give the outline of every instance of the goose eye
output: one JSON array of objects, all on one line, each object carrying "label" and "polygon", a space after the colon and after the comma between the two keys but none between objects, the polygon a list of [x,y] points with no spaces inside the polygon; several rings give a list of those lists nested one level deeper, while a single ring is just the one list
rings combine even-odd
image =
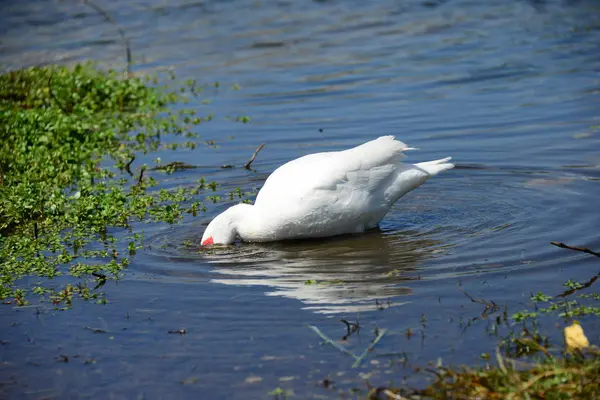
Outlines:
[{"label": "goose eye", "polygon": [[213,237],[212,236],[208,238],[202,242],[203,247],[204,246],[213,245],[214,243]]}]

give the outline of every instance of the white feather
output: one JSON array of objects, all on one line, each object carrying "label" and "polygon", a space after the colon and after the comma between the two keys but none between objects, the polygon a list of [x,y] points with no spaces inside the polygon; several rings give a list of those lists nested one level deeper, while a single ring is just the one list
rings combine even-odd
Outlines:
[{"label": "white feather", "polygon": [[211,238],[214,243],[230,243],[238,236],[245,241],[263,242],[297,238],[321,237],[360,232],[375,227],[399,198],[422,184],[431,176],[454,167],[449,158],[417,164],[403,164],[404,151],[414,150],[392,136],[384,136],[353,148],[343,151],[311,154],[286,163],[271,174],[260,191],[253,206],[247,205],[235,205],[213,220],[204,233],[202,243]]}]

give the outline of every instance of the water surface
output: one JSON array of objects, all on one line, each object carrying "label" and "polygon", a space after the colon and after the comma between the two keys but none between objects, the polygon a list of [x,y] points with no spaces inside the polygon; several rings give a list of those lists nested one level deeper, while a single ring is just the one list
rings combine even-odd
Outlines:
[{"label": "water surface", "polygon": [[[599,249],[600,140],[600,88],[600,5],[594,1],[341,1],[290,2],[154,0],[99,2],[123,27],[131,39],[137,74],[172,68],[180,78],[207,82],[220,81],[222,89],[205,92],[212,104],[194,104],[204,113],[215,113],[215,121],[198,127],[203,140],[214,140],[219,147],[201,146],[192,151],[165,151],[143,158],[182,161],[201,167],[157,177],[164,188],[191,183],[201,176],[222,183],[216,194],[224,196],[238,187],[245,192],[256,191],[278,165],[307,153],[347,148],[388,133],[421,150],[409,155],[416,162],[452,156],[458,165],[405,197],[389,213],[378,231],[323,240],[263,245],[241,244],[227,250],[201,251],[198,244],[209,219],[238,200],[208,203],[207,213],[176,226],[145,226],[147,248],[138,253],[121,281],[105,285],[109,303],[103,306],[77,302],[68,313],[38,308],[1,307],[0,392],[3,398],[265,398],[277,386],[294,392],[299,398],[334,397],[350,388],[366,389],[365,378],[374,384],[399,383],[405,376],[416,385],[425,380],[404,367],[403,361],[422,365],[439,357],[453,364],[482,362],[478,356],[495,348],[498,338],[485,332],[494,319],[479,318],[483,308],[460,292],[458,283],[474,297],[492,300],[515,312],[526,307],[531,292],[561,293],[565,279],[585,281],[597,272],[597,260],[548,245],[552,239]],[[28,2],[6,1],[0,7],[0,64],[5,68],[93,59],[111,66],[124,67],[124,49],[115,29],[93,10],[77,3],[41,0]],[[360,322],[361,332],[348,337],[344,345],[358,354],[370,343],[375,328],[389,330],[361,369],[351,370],[352,359],[332,348],[319,346],[320,339],[306,326],[311,323],[337,340],[347,334],[341,319]],[[254,171],[219,168],[223,164],[243,165],[260,142],[267,145],[253,164]],[[589,340],[600,344],[599,323],[583,319]],[[251,115],[251,124],[237,124],[223,118],[228,115]],[[326,378],[334,381],[334,390],[318,384]],[[166,333],[184,327],[186,335]],[[238,82],[242,91],[225,89]]]}]

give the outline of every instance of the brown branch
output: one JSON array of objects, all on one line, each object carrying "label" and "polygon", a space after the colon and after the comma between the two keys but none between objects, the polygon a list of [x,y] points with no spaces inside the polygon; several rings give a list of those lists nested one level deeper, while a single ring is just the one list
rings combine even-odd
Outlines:
[{"label": "brown branch", "polygon": [[468,297],[472,302],[477,303],[483,304],[487,307],[485,308],[494,309],[499,309],[499,306],[493,301],[488,301],[481,299],[477,299],[473,297],[463,289],[462,288],[462,284],[459,282],[458,286],[460,291]]},{"label": "brown branch", "polygon": [[130,167],[135,160],[135,155],[132,155],[132,157],[129,162],[125,165],[125,170],[130,174],[128,175],[133,176],[133,174]]},{"label": "brown branch", "polygon": [[265,144],[263,143],[258,147],[250,159],[245,165],[244,168],[250,170],[251,165],[255,159],[258,153],[264,148]]},{"label": "brown branch", "polygon": [[590,248],[585,248],[581,247],[571,246],[561,242],[557,242],[553,241],[551,244],[558,247],[573,250],[582,252],[593,255],[599,257],[600,257],[600,253],[589,249]]},{"label": "brown branch", "polygon": [[105,19],[115,25],[121,37],[124,44],[126,50],[127,68],[127,72],[128,78],[132,76],[131,70],[132,62],[132,58],[130,44],[129,40],[126,35],[124,31],[118,23],[112,16],[99,6],[89,0],[83,0],[84,4],[90,7],[99,13],[104,16]]},{"label": "brown branch", "polygon": [[[486,317],[491,314],[499,310],[501,308],[493,301],[488,301],[481,299],[477,299],[473,297],[462,288],[462,282],[458,282],[458,287],[461,292],[471,300],[471,302],[483,304],[485,307],[480,317]],[[475,320],[479,318],[479,317],[472,319]]]},{"label": "brown branch", "polygon": [[[562,242],[558,242],[552,241],[551,244],[558,247],[572,250],[582,252],[596,256],[600,258],[600,253],[592,250],[588,248],[572,246],[566,244]],[[570,289],[556,296],[556,297],[560,297],[564,298],[578,291],[585,289],[589,287],[597,281],[600,276],[600,272],[594,276],[588,281],[580,287]]]},{"label": "brown branch", "polygon": [[556,297],[560,297],[563,298],[568,296],[574,293],[587,288],[591,286],[597,281],[600,276],[600,273],[596,274],[598,275],[593,276],[590,280],[578,287],[570,289],[556,296]]}]

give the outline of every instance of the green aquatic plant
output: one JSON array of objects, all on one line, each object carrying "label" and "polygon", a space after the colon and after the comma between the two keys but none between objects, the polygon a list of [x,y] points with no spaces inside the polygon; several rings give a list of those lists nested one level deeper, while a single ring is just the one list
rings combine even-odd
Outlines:
[{"label": "green aquatic plant", "polygon": [[[115,277],[130,264],[130,259],[143,245],[143,232],[137,222],[177,223],[186,213],[194,215],[205,209],[197,194],[208,189],[216,190],[217,183],[207,184],[203,179],[194,185],[167,190],[156,190],[157,181],[145,164],[136,168],[136,155],[160,149],[168,135],[170,144],[193,148],[188,142],[196,143],[195,125],[213,118],[197,116],[195,110],[182,109],[174,113],[172,105],[186,105],[188,92],[197,97],[199,90],[193,81],[175,90],[159,86],[156,78],[125,77],[114,71],[102,72],[88,63],[71,68],[52,66],[11,71],[0,76],[0,113],[2,121],[0,128],[0,300],[25,305],[28,292],[40,295],[58,305],[70,305],[73,297],[100,298],[95,290],[86,286],[91,281],[98,290],[108,278]],[[171,173],[186,167],[171,163],[156,169]],[[60,275],[82,279],[78,284],[71,279],[57,279]]]},{"label": "green aquatic plant", "polygon": [[[598,303],[600,296],[596,293],[576,293],[577,291],[585,288],[585,284],[569,280],[562,285],[570,290],[558,296],[550,296],[543,293],[539,292],[531,296],[530,299],[535,306],[535,311],[523,310],[513,314],[512,319],[516,322],[522,322],[528,320],[534,320],[544,314],[557,314],[560,318],[568,319],[590,315],[600,316],[600,306]],[[567,295],[573,295],[571,299],[566,298]]]}]

